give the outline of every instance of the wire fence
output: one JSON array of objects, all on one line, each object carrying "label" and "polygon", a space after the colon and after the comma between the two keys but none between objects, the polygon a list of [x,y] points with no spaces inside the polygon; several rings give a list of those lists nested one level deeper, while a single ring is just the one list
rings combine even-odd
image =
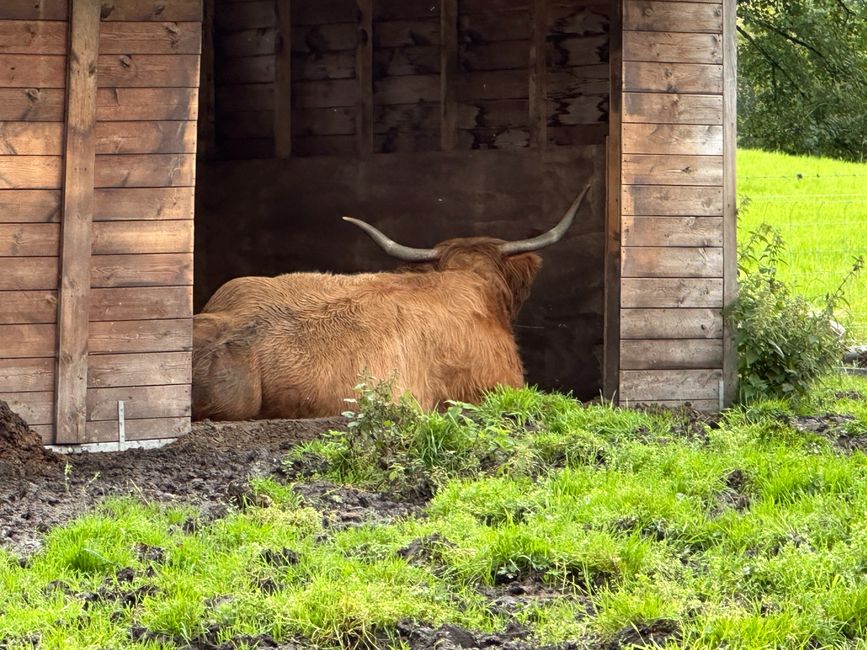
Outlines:
[{"label": "wire fence", "polygon": [[[738,176],[739,214],[739,236],[742,241],[763,221],[780,230],[786,245],[786,265],[778,271],[781,279],[789,280],[797,291],[810,298],[817,299],[836,290],[852,267],[857,256],[867,258],[867,173],[821,174],[751,174]],[[847,283],[845,293],[849,308],[843,308],[837,315],[857,343],[867,344],[867,270]]]}]

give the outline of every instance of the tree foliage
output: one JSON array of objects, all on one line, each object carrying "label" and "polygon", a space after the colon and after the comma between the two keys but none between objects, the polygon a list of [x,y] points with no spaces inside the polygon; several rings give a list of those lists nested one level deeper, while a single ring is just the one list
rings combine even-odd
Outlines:
[{"label": "tree foliage", "polygon": [[738,0],[738,47],[739,67],[738,100],[740,145],[797,154],[823,155],[853,160],[863,160],[867,151],[867,0]]}]

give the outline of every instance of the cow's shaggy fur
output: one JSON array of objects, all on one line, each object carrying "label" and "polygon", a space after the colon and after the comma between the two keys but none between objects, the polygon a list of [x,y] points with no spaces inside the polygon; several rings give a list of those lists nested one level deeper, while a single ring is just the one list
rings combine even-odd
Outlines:
[{"label": "cow's shaggy fur", "polygon": [[424,408],[433,408],[448,400],[477,401],[483,392],[498,385],[522,386],[523,370],[511,323],[527,296],[542,259],[530,252],[505,258],[499,251],[500,240],[486,238],[448,240],[437,247],[441,258],[432,264],[415,264],[395,272],[348,275],[317,273],[293,273],[272,277],[242,277],[223,284],[194,320],[193,369],[193,417],[232,420],[273,417],[296,418],[324,416],[342,413],[362,372],[380,380],[394,376],[396,391],[409,390]]}]

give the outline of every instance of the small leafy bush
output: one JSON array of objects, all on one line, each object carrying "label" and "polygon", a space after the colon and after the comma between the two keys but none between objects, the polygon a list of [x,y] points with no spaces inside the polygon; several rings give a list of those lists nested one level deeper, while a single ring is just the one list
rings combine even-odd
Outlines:
[{"label": "small leafy bush", "polygon": [[747,402],[762,398],[798,398],[804,396],[813,382],[839,364],[846,345],[845,335],[834,320],[835,311],[841,304],[845,304],[844,287],[863,268],[863,259],[859,257],[834,293],[825,295],[818,308],[802,296],[795,294],[788,284],[777,278],[777,268],[783,261],[784,243],[779,231],[763,223],[749,238],[739,252],[738,278],[739,282],[739,297],[727,308],[726,315],[734,329],[739,358],[738,372],[740,401]]}]

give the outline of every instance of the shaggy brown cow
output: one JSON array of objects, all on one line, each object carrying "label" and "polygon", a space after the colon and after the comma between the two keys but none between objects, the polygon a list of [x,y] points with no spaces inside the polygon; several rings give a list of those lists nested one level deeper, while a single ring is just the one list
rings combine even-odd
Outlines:
[{"label": "shaggy brown cow", "polygon": [[589,185],[552,230],[533,239],[509,242],[483,237],[448,240],[431,249],[414,249],[397,244],[370,225],[347,217],[343,218],[365,230],[387,253],[414,264],[400,271],[362,274],[293,273],[272,277],[241,277],[225,283],[194,319],[192,416],[225,420],[316,417],[341,413],[362,372],[381,379],[395,376],[397,391],[409,390],[424,408],[433,408],[447,400],[477,401],[483,392],[498,385],[523,386],[523,370],[511,324],[527,295],[542,260],[532,252],[559,241],[571,224]]}]

